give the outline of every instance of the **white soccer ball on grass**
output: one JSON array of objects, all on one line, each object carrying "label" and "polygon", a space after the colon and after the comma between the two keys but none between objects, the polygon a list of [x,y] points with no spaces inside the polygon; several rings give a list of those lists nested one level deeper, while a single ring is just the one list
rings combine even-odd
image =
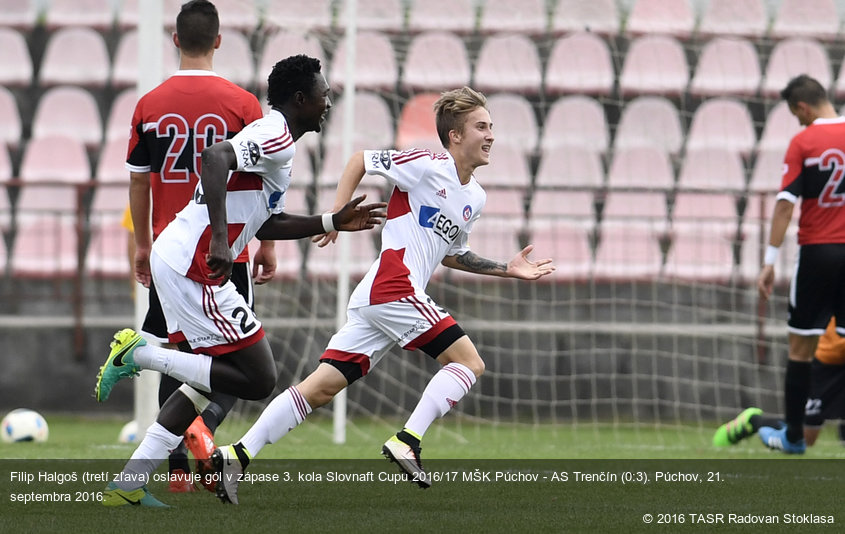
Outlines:
[{"label": "white soccer ball on grass", "polygon": [[121,429],[118,438],[118,442],[126,444],[132,443],[136,443],[138,440],[138,425],[136,421],[132,420],[124,425]]},{"label": "white soccer ball on grass", "polygon": [[5,416],[0,424],[0,432],[2,432],[2,440],[7,443],[32,441],[37,442],[43,442],[47,441],[49,435],[49,431],[47,423],[44,417],[36,411],[28,409],[20,408],[12,411]]}]

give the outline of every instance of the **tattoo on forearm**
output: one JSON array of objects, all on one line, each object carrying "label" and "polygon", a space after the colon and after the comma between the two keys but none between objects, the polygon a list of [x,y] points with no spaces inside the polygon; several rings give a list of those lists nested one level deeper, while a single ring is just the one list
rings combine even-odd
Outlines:
[{"label": "tattoo on forearm", "polygon": [[457,256],[456,261],[461,265],[474,272],[481,273],[486,273],[499,271],[502,272],[506,272],[507,266],[505,263],[493,261],[479,256],[471,252],[467,252],[467,253]]}]

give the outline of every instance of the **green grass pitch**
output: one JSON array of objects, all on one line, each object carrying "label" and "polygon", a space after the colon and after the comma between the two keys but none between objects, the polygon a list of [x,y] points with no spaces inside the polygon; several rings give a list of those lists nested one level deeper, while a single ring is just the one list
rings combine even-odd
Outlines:
[{"label": "green grass pitch", "polygon": [[[279,480],[240,484],[240,506],[223,505],[209,493],[169,494],[164,481],[151,481],[150,491],[173,507],[167,510],[133,508],[105,509],[95,501],[105,482],[87,479],[108,476],[120,470],[135,446],[115,443],[122,421],[48,415],[51,436],[47,443],[0,444],[0,532],[247,532],[608,532],[622,529],[626,532],[761,532],[761,521],[778,521],[764,528],[773,532],[841,532],[845,521],[841,490],[845,485],[845,449],[836,441],[832,427],[823,432],[821,441],[802,457],[789,457],[766,450],[755,437],[725,451],[710,447],[711,428],[697,427],[650,428],[616,425],[490,426],[448,418],[435,424],[424,439],[423,456],[427,470],[435,475],[433,487],[427,491],[397,479],[398,469],[379,456],[381,443],[396,429],[392,422],[361,420],[350,424],[345,445],[332,444],[330,422],[320,418],[305,423],[278,443],[265,449],[247,472]],[[230,421],[217,432],[220,443],[236,440],[247,427],[244,421]]]}]

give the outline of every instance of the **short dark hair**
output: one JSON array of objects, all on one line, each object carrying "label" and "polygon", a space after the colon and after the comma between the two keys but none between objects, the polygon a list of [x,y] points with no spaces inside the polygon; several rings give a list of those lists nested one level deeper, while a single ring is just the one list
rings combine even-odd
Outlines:
[{"label": "short dark hair", "polygon": [[787,102],[790,107],[794,107],[798,102],[803,102],[812,106],[816,106],[828,100],[826,89],[817,80],[805,74],[802,74],[790,80],[787,85],[781,92],[781,97]]},{"label": "short dark hair", "polygon": [[176,31],[179,42],[180,49],[190,55],[197,55],[204,54],[213,49],[215,41],[219,33],[219,17],[217,9],[214,4],[206,0],[192,0],[183,4],[176,20]]},{"label": "short dark hair", "polygon": [[268,78],[268,90],[267,99],[270,106],[278,107],[290,100],[296,92],[300,91],[309,95],[315,85],[315,76],[321,72],[321,65],[318,59],[299,54],[283,59],[275,64]]}]

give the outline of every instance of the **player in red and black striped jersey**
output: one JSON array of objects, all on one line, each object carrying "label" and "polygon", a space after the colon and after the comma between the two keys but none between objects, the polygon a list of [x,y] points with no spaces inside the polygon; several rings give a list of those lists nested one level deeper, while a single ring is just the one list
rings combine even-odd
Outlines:
[{"label": "player in red and black striped jersey", "polygon": [[[184,4],[177,18],[173,42],[180,52],[180,69],[158,86],[140,98],[133,113],[126,165],[130,173],[130,206],[135,232],[134,270],[136,279],[149,289],[149,307],[143,326],[144,334],[168,345],[167,327],[156,288],[151,279],[149,262],[152,243],[192,197],[198,183],[202,150],[212,144],[232,137],[250,123],[262,117],[261,106],[254,95],[213,72],[213,58],[215,51],[221,44],[218,13],[214,5],[206,0],[195,0]],[[186,433],[186,441],[198,461],[207,460],[213,447],[211,436],[234,403],[235,397],[219,394]],[[272,279],[276,261],[272,241],[264,242],[256,254],[254,275],[256,285]],[[232,278],[238,290],[251,306],[253,291],[249,268],[249,255],[246,248],[238,258]],[[170,472],[190,472],[184,443],[170,455]],[[182,383],[163,374],[159,391],[159,405],[163,404]],[[171,477],[173,491],[190,491],[194,486],[177,477]]]},{"label": "player in red and black striped jersey", "polygon": [[768,447],[790,453],[803,453],[806,447],[803,435],[804,411],[810,388],[811,362],[819,339],[831,318],[835,316],[839,335],[845,335],[845,315],[845,183],[845,118],[838,115],[821,84],[810,76],[802,75],[791,80],[781,93],[790,110],[806,128],[794,136],[786,152],[781,189],[778,193],[771,224],[769,244],[758,280],[758,288],[761,298],[767,299],[773,290],[775,261],[797,201],[802,199],[798,228],[799,255],[791,284],[788,311],[789,350],[784,391],[786,425],[782,428],[763,426],[757,434]]}]

